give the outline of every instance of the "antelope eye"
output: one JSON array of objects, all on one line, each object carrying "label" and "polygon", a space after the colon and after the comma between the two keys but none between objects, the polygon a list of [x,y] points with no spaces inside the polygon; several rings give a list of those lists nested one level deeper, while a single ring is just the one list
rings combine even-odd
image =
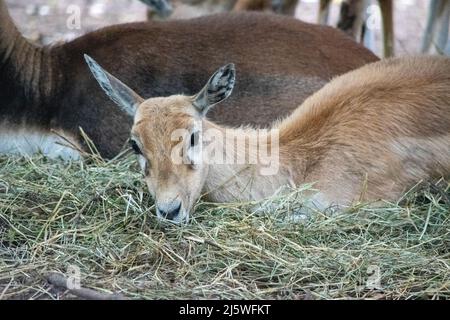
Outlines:
[{"label": "antelope eye", "polygon": [[190,146],[193,147],[197,146],[199,139],[199,131],[197,131],[191,134],[190,142]]},{"label": "antelope eye", "polygon": [[135,154],[139,155],[143,154],[142,153],[138,145],[135,140],[130,140],[130,145],[133,150]]}]

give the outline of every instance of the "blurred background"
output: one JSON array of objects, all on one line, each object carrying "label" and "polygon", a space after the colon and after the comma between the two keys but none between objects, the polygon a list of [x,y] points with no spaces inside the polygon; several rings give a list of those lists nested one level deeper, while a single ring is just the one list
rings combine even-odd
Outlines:
[{"label": "blurred background", "polygon": [[[147,5],[137,0],[6,0],[8,7],[19,28],[25,36],[36,42],[47,44],[72,39],[84,33],[106,26],[114,24],[138,21],[145,21],[153,18],[148,18]],[[429,7],[431,0],[393,0],[394,54],[396,56],[421,52],[422,40],[426,27]],[[380,21],[379,4],[377,0],[369,1],[370,7],[365,10],[373,15],[371,31],[365,44],[379,56],[383,56],[383,33]],[[202,0],[168,0],[174,10],[169,19],[186,18],[203,15],[212,12],[222,11],[214,10],[201,5]],[[295,11],[295,17],[308,22],[317,23],[319,12],[319,0],[300,0],[296,6]],[[336,27],[340,14],[341,0],[333,0],[330,5],[328,24]],[[73,21],[68,21],[78,10],[80,14],[79,26],[73,28]],[[211,2],[218,2],[221,0],[204,0]]]}]

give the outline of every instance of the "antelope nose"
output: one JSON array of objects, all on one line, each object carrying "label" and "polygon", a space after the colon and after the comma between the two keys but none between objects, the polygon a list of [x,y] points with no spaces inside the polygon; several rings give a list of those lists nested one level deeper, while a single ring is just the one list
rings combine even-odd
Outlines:
[{"label": "antelope nose", "polygon": [[157,209],[158,213],[159,216],[168,220],[173,220],[179,215],[181,208],[181,201],[180,201],[166,205],[158,205]]}]

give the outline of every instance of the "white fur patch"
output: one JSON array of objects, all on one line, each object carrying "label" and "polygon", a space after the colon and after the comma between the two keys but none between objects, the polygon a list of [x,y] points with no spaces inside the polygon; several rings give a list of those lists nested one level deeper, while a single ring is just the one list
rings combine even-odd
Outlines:
[{"label": "white fur patch", "polygon": [[[50,132],[48,133],[23,129],[19,130],[12,130],[0,131],[0,154],[30,156],[37,154],[42,154],[53,159],[61,158],[65,161],[72,160],[77,160],[81,158],[79,151],[69,145],[71,144],[56,134]],[[72,142],[72,139],[67,139]]]},{"label": "white fur patch", "polygon": [[138,155],[138,162],[142,171],[145,173],[145,169],[147,164],[147,161],[144,156],[140,155]]}]

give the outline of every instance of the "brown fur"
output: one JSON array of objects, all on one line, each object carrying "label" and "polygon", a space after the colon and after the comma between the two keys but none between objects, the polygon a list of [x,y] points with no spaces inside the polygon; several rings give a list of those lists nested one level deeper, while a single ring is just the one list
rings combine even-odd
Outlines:
[{"label": "brown fur", "polygon": [[251,11],[259,11],[272,10],[272,1],[270,0],[237,0],[235,6],[234,4],[233,10],[238,11],[246,11],[244,10]]},{"label": "brown fur", "polygon": [[[245,165],[234,165],[206,164],[194,169],[186,165],[176,165],[171,162],[170,153],[174,143],[171,139],[171,132],[179,128],[191,129],[195,122],[202,121],[203,130],[214,128],[222,132],[227,129],[199,117],[193,107],[191,98],[184,96],[150,99],[141,104],[137,111],[131,135],[140,141],[143,153],[150,163],[151,169],[145,178],[153,195],[158,199],[182,198],[184,211],[189,212],[202,191],[211,200],[221,202],[259,199],[269,196],[285,185],[298,186],[305,183],[314,183],[319,193],[312,195],[312,203],[321,209],[332,205],[347,206],[356,201],[395,200],[419,181],[450,176],[450,59],[442,57],[411,57],[388,60],[371,64],[337,78],[309,98],[286,119],[273,125],[280,133],[280,169],[277,175],[263,176],[257,172],[263,164]],[[238,131],[239,136],[254,132],[252,128]]]},{"label": "brown fur", "polygon": [[38,47],[28,42],[18,31],[8,13],[4,0],[0,1],[0,125],[14,129],[18,127],[36,127],[47,132],[52,129],[61,131],[78,138],[80,126],[94,142],[102,155],[106,157],[113,157],[121,150],[127,138],[132,121],[116,107],[103,93],[88,70],[83,58],[85,53],[93,57],[113,74],[121,78],[144,97],[166,96],[178,93],[194,94],[204,85],[207,75],[224,63],[234,62],[239,70],[239,85],[232,98],[225,102],[226,112],[220,107],[209,114],[212,120],[229,125],[253,124],[266,125],[272,121],[289,113],[305,99],[335,76],[377,60],[376,56],[339,31],[326,27],[307,24],[291,18],[253,13],[216,15],[191,20],[160,22],[138,23],[108,27],[85,35],[70,42],[49,47]]},{"label": "brown fur", "polygon": [[298,171],[295,180],[304,179],[308,182],[317,181],[317,186],[327,197],[329,202],[348,204],[357,199],[363,191],[364,179],[367,179],[367,192],[364,196],[366,200],[386,199],[393,201],[419,181],[450,175],[450,59],[435,57],[417,57],[389,60],[369,65],[338,78],[310,98],[285,121],[280,124],[280,144],[285,146],[285,151],[305,147],[302,153],[307,155],[300,166],[304,171]]}]

